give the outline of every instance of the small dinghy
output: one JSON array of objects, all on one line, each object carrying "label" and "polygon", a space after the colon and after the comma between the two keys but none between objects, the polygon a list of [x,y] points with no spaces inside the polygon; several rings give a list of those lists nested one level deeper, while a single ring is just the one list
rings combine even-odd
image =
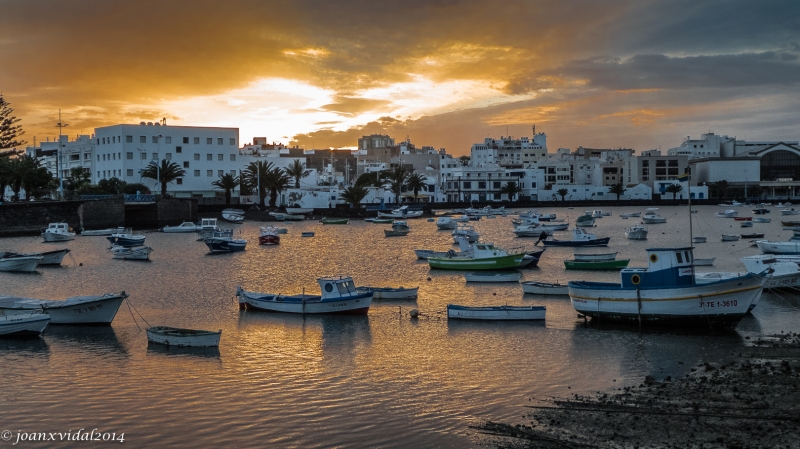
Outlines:
[{"label": "small dinghy", "polygon": [[568,286],[564,284],[539,282],[533,281],[522,282],[523,293],[529,294],[550,295],[568,295]]},{"label": "small dinghy", "polygon": [[40,313],[18,314],[7,316],[0,316],[0,337],[15,337],[38,336],[41,334],[50,321],[50,315]]},{"label": "small dinghy", "polygon": [[150,342],[162,344],[169,346],[188,347],[218,347],[222,330],[216,331],[199,330],[169,327],[165,326],[154,326],[146,329],[148,341]]},{"label": "small dinghy", "polygon": [[499,306],[487,306],[471,307],[452,304],[447,304],[447,311],[448,319],[485,320],[544,320],[546,312],[545,306],[511,306],[507,305]]},{"label": "small dinghy", "polygon": [[391,287],[383,287],[357,286],[357,291],[366,293],[371,292],[373,295],[373,299],[417,299],[419,287],[408,288],[400,287],[395,288]]},{"label": "small dinghy", "polygon": [[467,273],[464,275],[466,282],[478,282],[482,283],[491,282],[518,282],[521,277],[521,272],[480,272],[478,273]]}]

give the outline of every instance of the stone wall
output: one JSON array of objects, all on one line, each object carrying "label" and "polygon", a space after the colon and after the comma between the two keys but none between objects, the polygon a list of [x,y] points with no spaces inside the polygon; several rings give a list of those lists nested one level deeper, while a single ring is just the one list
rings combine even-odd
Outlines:
[{"label": "stone wall", "polygon": [[110,199],[93,201],[86,201],[78,208],[79,222],[76,228],[89,230],[111,228],[124,226],[126,217],[124,200],[122,194]]},{"label": "stone wall", "polygon": [[80,219],[78,210],[83,203],[82,201],[51,201],[49,202],[22,202],[4,203],[0,205],[0,237],[5,237],[25,235],[36,235],[41,233],[43,228],[47,228],[49,223],[66,222],[70,227],[79,228]]}]

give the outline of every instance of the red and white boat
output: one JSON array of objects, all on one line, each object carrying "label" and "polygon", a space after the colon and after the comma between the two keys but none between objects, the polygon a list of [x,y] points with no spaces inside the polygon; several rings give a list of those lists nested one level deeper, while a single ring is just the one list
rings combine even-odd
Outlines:
[{"label": "red and white boat", "polygon": [[732,217],[737,221],[752,221],[752,217],[748,217],[750,216],[746,217]]},{"label": "red and white boat", "polygon": [[280,243],[280,237],[278,228],[273,226],[264,226],[260,228],[259,244],[266,245],[276,245]]}]

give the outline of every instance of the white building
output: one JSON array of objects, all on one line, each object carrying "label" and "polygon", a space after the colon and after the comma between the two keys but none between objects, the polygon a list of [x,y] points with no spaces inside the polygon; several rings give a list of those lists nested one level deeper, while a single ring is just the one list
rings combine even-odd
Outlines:
[{"label": "white building", "polygon": [[509,136],[503,136],[499,139],[486,138],[483,143],[477,143],[472,145],[470,154],[471,158],[470,164],[474,166],[495,165],[512,168],[521,168],[547,158],[546,133],[535,133],[535,127],[533,140],[526,137],[515,139]]},{"label": "white building", "polygon": [[141,177],[141,172],[153,161],[167,160],[175,163],[185,170],[185,176],[168,185],[167,190],[177,197],[208,196],[217,196],[211,184],[224,174],[239,175],[239,170],[244,167],[239,158],[239,132],[237,128],[170,126],[149,122],[142,122],[138,125],[118,125],[96,128],[94,140],[95,147],[91,181],[95,184],[101,180],[116,177],[128,183],[142,183],[153,186],[155,191],[161,188],[154,180]]}]

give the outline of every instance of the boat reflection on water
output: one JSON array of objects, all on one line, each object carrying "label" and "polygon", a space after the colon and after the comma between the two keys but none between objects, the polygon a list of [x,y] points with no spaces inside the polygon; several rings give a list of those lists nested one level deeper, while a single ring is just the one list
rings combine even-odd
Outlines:
[{"label": "boat reflection on water", "polygon": [[212,359],[221,362],[219,347],[198,347],[176,346],[169,346],[156,343],[148,342],[147,349],[147,357],[184,357],[204,359]]},{"label": "boat reflection on water", "polygon": [[[45,330],[44,337],[54,348],[59,348],[58,350],[89,352],[96,354],[101,353],[105,355],[115,354],[125,356],[126,358],[130,355],[129,350],[123,342],[119,340],[113,327],[109,326],[97,326],[63,325],[55,326],[51,325]],[[131,339],[136,340],[135,335]]]},{"label": "boat reflection on water", "polygon": [[[50,354],[50,346],[44,338],[40,337],[33,337],[29,338],[0,338],[0,353],[12,353],[23,358],[48,358]],[[48,326],[44,332],[49,332],[51,326]],[[4,360],[4,364],[8,361]]]}]

